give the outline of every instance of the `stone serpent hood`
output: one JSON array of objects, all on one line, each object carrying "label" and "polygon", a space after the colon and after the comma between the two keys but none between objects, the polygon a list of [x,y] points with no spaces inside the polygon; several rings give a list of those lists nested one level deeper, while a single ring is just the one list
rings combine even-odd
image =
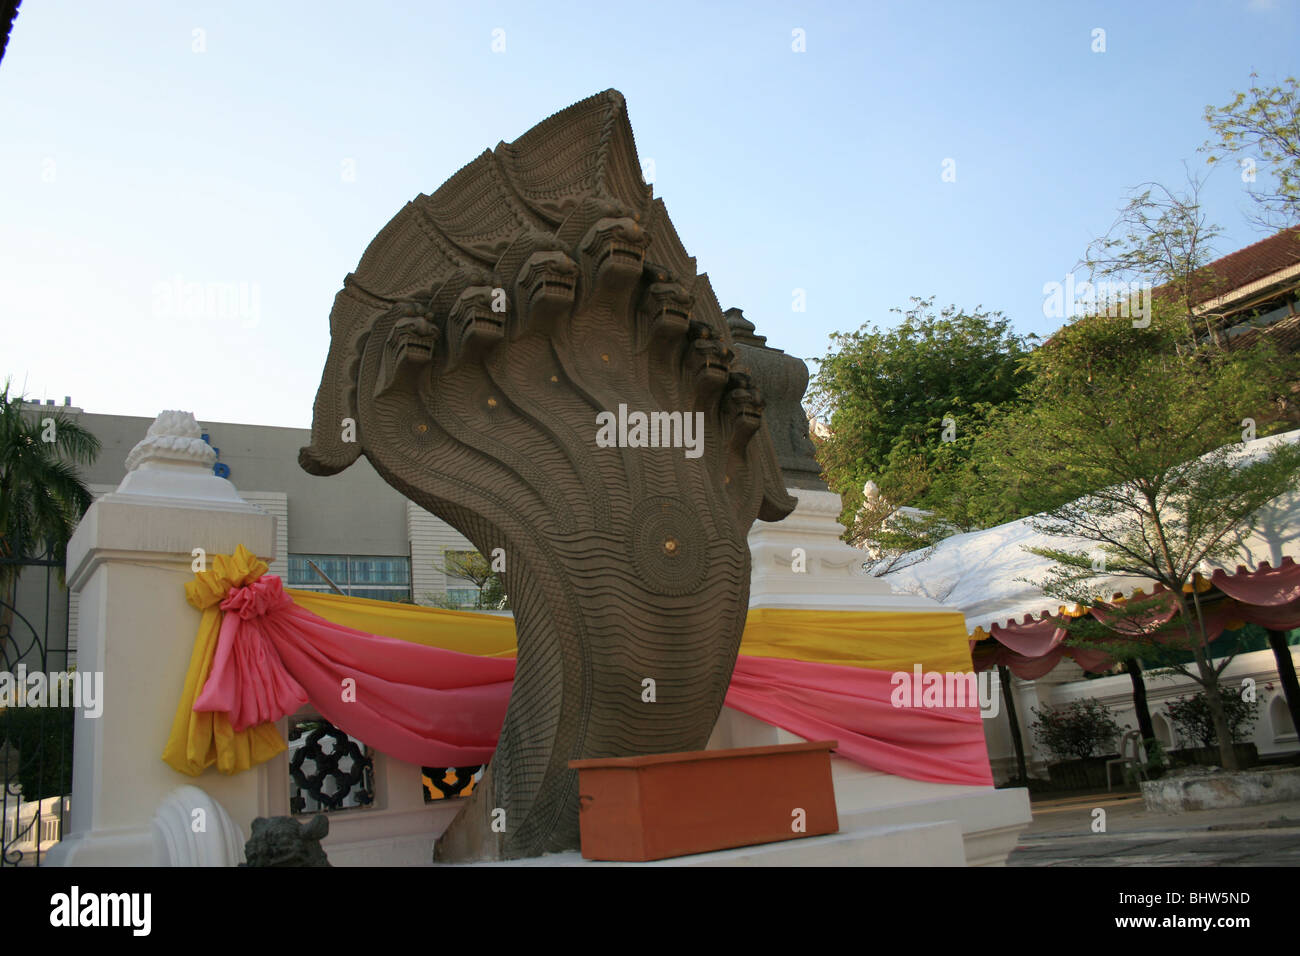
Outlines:
[{"label": "stone serpent hood", "polygon": [[373,240],[338,294],[330,317],[331,346],[314,409],[311,444],[300,451],[300,465],[312,474],[333,475],[364,455],[391,485],[462,532],[484,556],[501,552],[520,644],[516,681],[496,755],[474,795],[438,846],[441,859],[515,857],[578,846],[578,796],[570,759],[702,749],[722,706],[746,616],[750,567],[746,535],[754,519],[779,520],[793,509],[763,416],[764,398],[732,348],[731,332],[705,275],[698,275],[663,207],[644,182],[622,95],[612,89],[575,104],[464,166],[435,192],[408,203]]}]

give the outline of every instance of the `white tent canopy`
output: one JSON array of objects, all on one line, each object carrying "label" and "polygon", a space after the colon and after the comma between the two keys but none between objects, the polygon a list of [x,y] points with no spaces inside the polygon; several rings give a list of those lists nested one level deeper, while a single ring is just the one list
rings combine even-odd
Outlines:
[{"label": "white tent canopy", "polygon": [[[1031,547],[1092,551],[1099,545],[1086,539],[1051,536],[1034,531],[1030,517],[980,531],[954,535],[941,541],[936,547],[906,554],[883,578],[897,592],[926,596],[964,613],[968,631],[1021,620],[1025,615],[1056,614],[1062,602],[1045,594],[1037,584],[1045,581],[1053,562],[1023,549]],[[1265,561],[1276,568],[1284,556],[1300,557],[1300,494],[1292,492],[1278,498],[1256,513],[1252,527],[1241,530],[1239,547],[1233,559],[1207,566],[1233,572],[1240,564],[1252,570]],[[1278,443],[1300,443],[1300,429],[1242,444],[1241,461],[1255,459]],[[1150,591],[1151,582],[1130,575],[1100,575],[1094,581],[1114,592],[1128,594],[1139,588]]]}]

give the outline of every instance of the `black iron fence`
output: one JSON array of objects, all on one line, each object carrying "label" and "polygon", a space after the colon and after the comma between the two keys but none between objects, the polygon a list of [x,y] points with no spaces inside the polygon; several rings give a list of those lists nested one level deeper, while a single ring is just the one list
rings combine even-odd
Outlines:
[{"label": "black iron fence", "polygon": [[69,594],[62,581],[62,562],[47,556],[43,558],[0,558],[0,774],[3,829],[0,835],[0,866],[40,866],[43,855],[63,834],[71,790],[74,708],[60,691],[59,680],[73,670],[68,641]]}]

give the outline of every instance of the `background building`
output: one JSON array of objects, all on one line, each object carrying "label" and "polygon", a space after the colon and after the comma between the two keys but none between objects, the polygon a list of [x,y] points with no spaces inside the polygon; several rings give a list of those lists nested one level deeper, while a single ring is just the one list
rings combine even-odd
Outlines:
[{"label": "background building", "polygon": [[[331,588],[308,564],[313,561],[343,592],[357,597],[431,604],[444,599],[458,606],[474,607],[478,589],[470,582],[443,573],[447,553],[475,551],[462,534],[389,487],[364,458],[338,476],[320,477],[305,473],[296,462],[299,448],[309,443],[311,430],[201,421],[206,438],[219,455],[213,471],[235,483],[241,497],[277,518],[277,553],[270,569],[290,587],[324,592]],[[75,419],[102,441],[102,449],[93,465],[82,470],[83,480],[96,497],[115,490],[126,474],[125,457],[144,436],[153,419],[88,413],[65,400],[64,406],[32,404],[32,413],[57,412]],[[76,652],[77,599],[70,601],[57,576],[35,566],[26,570],[19,582],[17,606],[36,628],[48,634],[50,651],[58,650],[66,619],[69,651]],[[50,618],[45,626],[47,592]]]},{"label": "background building", "polygon": [[1294,352],[1300,349],[1300,313],[1297,309],[1297,298],[1300,293],[1300,226],[1281,230],[1272,236],[1214,261],[1192,277],[1194,286],[1200,290],[1194,295],[1194,313],[1230,348],[1240,347],[1254,342],[1262,334],[1272,336],[1280,352]]}]

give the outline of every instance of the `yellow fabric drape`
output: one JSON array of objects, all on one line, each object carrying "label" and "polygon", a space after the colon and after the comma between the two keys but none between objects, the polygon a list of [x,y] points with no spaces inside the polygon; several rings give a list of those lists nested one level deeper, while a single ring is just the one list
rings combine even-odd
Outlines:
[{"label": "yellow fabric drape", "polygon": [[864,612],[758,608],[749,611],[740,649],[741,654],[910,673],[918,662],[924,671],[960,673],[972,671],[970,650],[963,615],[953,611]]},{"label": "yellow fabric drape", "polygon": [[210,570],[195,573],[195,580],[186,584],[187,601],[202,613],[180,700],[162,757],[165,762],[181,773],[196,776],[215,763],[222,773],[233,774],[270,759],[288,747],[274,724],[268,722],[236,733],[225,713],[193,712],[194,701],[201,692],[211,668],[219,637],[222,615],[219,605],[232,587],[245,586],[260,578],[269,567],[240,544],[234,555],[213,555]]},{"label": "yellow fabric drape", "polygon": [[369,633],[453,651],[487,657],[515,657],[516,641],[513,618],[448,610],[285,588],[295,604],[333,623]]},{"label": "yellow fabric drape", "polygon": [[[913,664],[921,663],[925,671],[968,672],[972,666],[963,616],[956,612],[854,612],[793,609],[752,609],[748,615],[739,653],[752,655],[912,673]],[[296,590],[288,590],[295,603],[332,622],[366,632],[480,656],[511,657],[517,652],[513,619]]]},{"label": "yellow fabric drape", "polygon": [[[962,615],[955,611],[861,612],[761,608],[749,611],[740,649],[741,654],[910,673],[918,663],[924,671],[960,673],[972,670],[968,638]],[[200,572],[186,586],[187,601],[203,614],[163,760],[180,772],[194,776],[215,763],[224,774],[245,770],[282,752],[288,746],[272,722],[236,733],[223,713],[195,713],[192,708],[210,673],[223,618],[219,605],[232,587],[247,586],[267,572],[267,565],[240,545],[234,555],[213,556],[211,570]],[[297,590],[286,590],[296,604],[328,621],[368,633],[479,656],[512,658],[517,651],[513,619]]]}]

